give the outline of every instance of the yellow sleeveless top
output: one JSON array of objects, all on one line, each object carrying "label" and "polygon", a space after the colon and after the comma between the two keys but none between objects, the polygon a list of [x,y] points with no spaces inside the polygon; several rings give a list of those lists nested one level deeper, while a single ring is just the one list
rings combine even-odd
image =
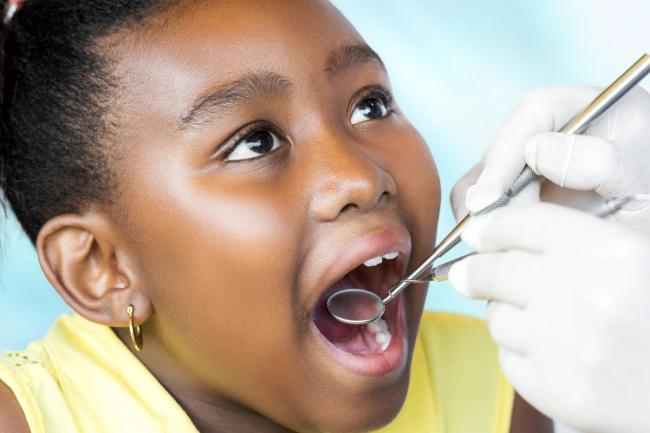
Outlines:
[{"label": "yellow sleeveless top", "polygon": [[[0,358],[0,379],[11,388],[23,410],[32,433],[121,433],[126,432],[151,433],[156,432],[199,433],[189,417],[144,365],[126,348],[109,327],[91,322],[76,314],[64,314],[56,320],[44,338],[30,343],[23,352],[5,352]],[[424,312],[414,354],[410,385],[405,404],[395,420],[376,433],[509,433],[514,394],[512,387],[505,381],[498,367],[496,348],[489,338],[485,325],[479,320],[453,314]]]}]

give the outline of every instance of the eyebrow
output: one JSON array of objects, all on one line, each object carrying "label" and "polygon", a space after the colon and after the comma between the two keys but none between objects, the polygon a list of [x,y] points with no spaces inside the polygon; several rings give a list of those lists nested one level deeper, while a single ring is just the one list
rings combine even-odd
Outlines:
[{"label": "eyebrow", "polygon": [[[248,73],[234,80],[198,97],[186,114],[182,115],[180,119],[182,129],[191,129],[199,127],[216,117],[223,111],[233,110],[257,98],[274,96],[287,92],[292,85],[289,79],[275,72],[257,72],[255,73]],[[386,70],[383,62],[377,53],[365,43],[343,45],[334,49],[327,58],[325,70],[329,75],[337,75],[351,68],[363,66],[370,63],[378,65],[382,70]]]},{"label": "eyebrow", "polygon": [[188,112],[180,118],[183,128],[186,129],[199,126],[219,114],[219,112],[235,108],[246,103],[255,98],[271,96],[286,92],[291,85],[290,80],[279,74],[272,72],[262,72],[260,73],[248,73],[237,79],[226,84],[199,97]]},{"label": "eyebrow", "polygon": [[328,56],[325,71],[332,75],[339,74],[353,67],[363,66],[369,63],[376,63],[381,69],[386,70],[385,66],[379,55],[365,43],[359,43],[361,44],[344,45],[336,49]]}]

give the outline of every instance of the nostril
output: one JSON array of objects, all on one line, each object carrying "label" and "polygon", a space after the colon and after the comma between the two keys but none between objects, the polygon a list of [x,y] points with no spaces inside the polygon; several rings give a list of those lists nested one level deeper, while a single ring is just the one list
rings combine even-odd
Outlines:
[{"label": "nostril", "polygon": [[[345,213],[346,211],[357,210],[361,207],[358,204],[354,203],[348,203],[341,209],[340,213]],[[390,196],[390,194],[388,191],[384,191],[379,197],[373,205],[375,205],[383,202],[388,200]]]},{"label": "nostril", "polygon": [[316,185],[310,207],[310,213],[320,221],[333,221],[344,212],[356,209],[356,212],[346,212],[349,214],[370,211],[380,204],[385,205],[395,193],[396,188],[394,182],[390,176],[375,172],[372,176],[362,173],[354,176],[345,176],[335,175],[327,176],[323,182]]}]

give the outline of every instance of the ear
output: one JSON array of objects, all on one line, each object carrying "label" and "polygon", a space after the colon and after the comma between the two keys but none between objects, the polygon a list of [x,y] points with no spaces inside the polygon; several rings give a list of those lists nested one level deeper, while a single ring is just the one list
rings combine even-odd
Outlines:
[{"label": "ear", "polygon": [[81,214],[66,214],[57,216],[49,220],[41,229],[37,238],[36,246],[40,263],[47,278],[67,304],[84,317],[92,321],[114,327],[122,327],[128,324],[127,306],[132,303],[134,307],[134,320],[136,324],[144,323],[153,312],[152,303],[138,282],[137,271],[119,245],[107,215],[97,211],[88,211]]}]

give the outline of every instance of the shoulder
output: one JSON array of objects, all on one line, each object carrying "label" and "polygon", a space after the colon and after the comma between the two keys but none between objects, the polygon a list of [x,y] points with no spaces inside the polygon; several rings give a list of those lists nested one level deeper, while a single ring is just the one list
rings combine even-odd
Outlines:
[{"label": "shoulder", "polygon": [[[0,432],[22,433],[24,432],[39,433],[43,432],[41,416],[40,402],[38,396],[38,392],[50,391],[47,379],[50,375],[46,365],[41,361],[40,346],[33,341],[25,351],[18,352],[8,351],[0,356]],[[52,393],[47,393],[50,398]]]},{"label": "shoulder", "polygon": [[24,414],[18,401],[11,388],[0,379],[0,433],[31,433]]}]

